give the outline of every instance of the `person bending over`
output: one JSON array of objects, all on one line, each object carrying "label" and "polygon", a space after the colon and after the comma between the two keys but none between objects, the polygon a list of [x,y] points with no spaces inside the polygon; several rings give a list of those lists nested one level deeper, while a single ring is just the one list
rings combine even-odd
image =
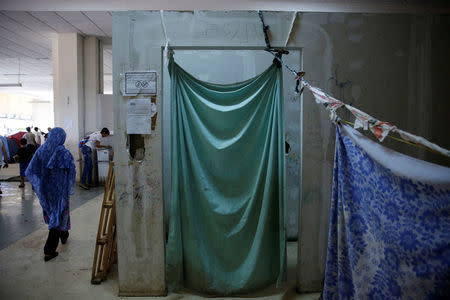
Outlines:
[{"label": "person bending over", "polygon": [[107,128],[103,128],[100,133],[96,132],[92,133],[89,137],[88,141],[83,145],[81,149],[83,156],[84,164],[81,181],[80,186],[84,189],[89,189],[92,185],[92,171],[93,167],[92,162],[92,153],[95,148],[112,148],[109,146],[104,146],[100,144],[102,137],[109,136],[110,132]]}]

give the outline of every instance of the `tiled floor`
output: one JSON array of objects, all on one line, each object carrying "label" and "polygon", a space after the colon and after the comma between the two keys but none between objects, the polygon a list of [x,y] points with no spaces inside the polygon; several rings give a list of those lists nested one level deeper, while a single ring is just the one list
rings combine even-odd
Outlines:
[{"label": "tiled floor", "polygon": [[[28,183],[24,190],[19,190],[16,182],[1,182],[4,193],[0,199],[0,239],[4,245],[0,253],[0,299],[122,299],[118,296],[118,284],[117,265],[114,265],[106,281],[99,285],[90,285],[94,248],[102,198],[102,188],[88,191],[78,190],[71,200],[71,218],[72,228],[67,244],[58,246],[59,256],[48,262],[43,262],[43,248],[48,232],[46,225],[42,221],[41,208]],[[263,299],[318,299],[321,294],[297,294],[295,287],[297,243],[288,243],[287,251],[288,261],[287,282],[277,289],[269,289],[247,297],[255,297]],[[202,297],[189,294],[178,294],[172,293],[165,297],[157,297],[145,299],[177,299],[181,298],[194,299]],[[15,238],[9,239],[12,234]]]},{"label": "tiled floor", "polygon": [[[18,188],[19,182],[11,181],[6,182],[2,181],[0,184],[3,194],[0,195],[0,250],[31,233],[41,227],[45,225],[42,216],[42,210],[38,199],[32,189],[30,183],[26,182],[25,188]],[[87,191],[83,190],[77,186],[74,186],[75,194],[71,196],[70,205],[71,210],[75,209],[90,200],[103,193],[104,187],[95,187]]]},{"label": "tiled floor", "polygon": [[17,163],[10,163],[8,167],[9,168],[1,168],[0,171],[0,180],[2,180],[2,181],[10,179],[10,178],[19,176],[19,164]]}]

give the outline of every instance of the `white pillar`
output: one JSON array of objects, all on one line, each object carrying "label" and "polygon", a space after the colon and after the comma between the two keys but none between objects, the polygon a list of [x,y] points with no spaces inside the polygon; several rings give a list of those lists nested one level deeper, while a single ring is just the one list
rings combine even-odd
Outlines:
[{"label": "white pillar", "polygon": [[76,160],[78,157],[78,143],[80,138],[84,133],[84,95],[83,72],[83,39],[78,33],[63,33],[58,35],[52,41],[53,80],[54,90],[54,114],[56,127],[61,127],[65,130],[67,135],[65,144],[66,148],[70,150]]},{"label": "white pillar", "polygon": [[[118,260],[119,284],[119,296],[161,296],[166,294],[165,277],[165,240],[163,224],[162,173],[162,135],[161,118],[158,117],[156,127],[151,136],[144,136],[144,142],[145,154],[142,160],[132,159],[127,148],[132,142],[126,131],[127,117],[127,102],[134,97],[126,97],[121,94],[119,87],[121,73],[125,70],[157,70],[160,77],[161,63],[161,47],[163,43],[160,38],[147,38],[160,24],[159,12],[114,12],[113,17],[113,26],[114,120],[115,178]],[[161,81],[158,76],[158,89],[157,102],[158,116],[162,116]]]},{"label": "white pillar", "polygon": [[89,36],[84,38],[84,84],[85,106],[85,114],[84,118],[85,126],[85,134],[89,133],[98,129],[97,126],[97,96],[100,92],[100,75],[101,71],[100,64],[100,58],[99,51],[100,47],[99,40],[93,36]]}]

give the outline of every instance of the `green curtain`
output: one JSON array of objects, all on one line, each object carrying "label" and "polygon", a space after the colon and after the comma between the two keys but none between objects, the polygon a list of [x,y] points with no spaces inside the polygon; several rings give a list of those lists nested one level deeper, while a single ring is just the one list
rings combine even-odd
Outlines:
[{"label": "green curtain", "polygon": [[282,79],[282,71],[274,65],[255,78],[235,84],[221,85],[199,81],[174,62],[172,57],[169,63],[169,71],[171,78],[171,163],[172,184],[171,212],[168,245],[166,249],[167,281],[170,289],[187,288],[216,295],[241,293],[259,290],[281,280],[285,274],[285,178]]}]

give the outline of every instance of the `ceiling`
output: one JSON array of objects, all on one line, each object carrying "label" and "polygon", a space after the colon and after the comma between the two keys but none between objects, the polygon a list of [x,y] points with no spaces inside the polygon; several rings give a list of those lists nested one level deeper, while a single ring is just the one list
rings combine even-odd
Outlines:
[{"label": "ceiling", "polygon": [[[7,93],[26,96],[42,101],[53,101],[51,50],[52,46],[52,39],[58,33],[77,32],[84,36],[91,35],[96,36],[110,45],[112,33],[112,11],[121,10],[229,10],[253,10],[343,12],[400,13],[450,13],[450,0],[351,0],[285,0],[281,1],[269,0],[194,0],[190,1],[178,0],[171,1],[163,0],[63,0],[0,0],[0,84],[21,82],[23,87],[0,87],[0,93]],[[112,49],[107,46],[104,51],[105,94],[112,91]]]},{"label": "ceiling", "polygon": [[25,11],[0,11],[0,84],[21,82],[23,87],[0,87],[0,93],[20,95],[36,99],[52,101],[53,97],[52,64],[51,59],[52,39],[59,33],[76,32],[84,36],[90,35],[98,37],[106,43],[104,51],[104,65],[105,81],[104,85],[105,93],[110,93],[112,89],[112,51],[110,46],[112,33],[112,14],[108,11],[65,11],[61,12]]},{"label": "ceiling", "polygon": [[0,10],[33,11],[106,11],[129,10],[225,10],[261,10],[284,11],[293,11],[336,12],[405,13],[427,12],[438,13],[448,13],[450,10],[450,4],[448,0],[282,0],[278,1],[274,0],[229,0],[225,1],[221,0],[172,0],[170,1],[164,0],[64,0],[0,0]]}]

